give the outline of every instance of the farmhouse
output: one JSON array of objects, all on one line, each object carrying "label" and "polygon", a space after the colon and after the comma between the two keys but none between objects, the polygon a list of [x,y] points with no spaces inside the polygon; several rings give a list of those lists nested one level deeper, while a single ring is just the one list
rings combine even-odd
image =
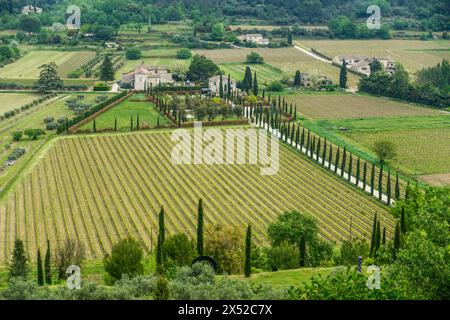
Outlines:
[{"label": "farmhouse", "polygon": [[136,90],[140,91],[145,90],[146,86],[155,86],[161,84],[166,84],[173,83],[172,75],[166,67],[152,66],[148,66],[141,64],[132,71],[128,73],[122,75],[122,83],[129,85]]},{"label": "farmhouse", "polygon": [[337,56],[333,58],[333,62],[338,64],[342,64],[344,59],[347,64],[347,68],[366,75],[370,75],[370,64],[376,60],[382,63],[384,67],[384,71],[388,74],[395,74],[395,62],[389,58],[381,57],[375,57],[353,56]]},{"label": "farmhouse", "polygon": [[[219,94],[220,90],[220,75],[209,78],[209,88],[211,95],[215,95]],[[228,77],[226,76],[222,76],[222,81],[223,91],[224,93],[228,92]],[[231,91],[232,91],[236,89],[236,82],[234,79],[230,78],[230,87]]]},{"label": "farmhouse", "polygon": [[318,76],[310,75],[311,74],[302,73],[301,76],[301,86],[306,87],[312,87],[318,85],[332,85],[332,81],[327,77],[322,75]]},{"label": "farmhouse", "polygon": [[269,39],[265,38],[264,39],[262,34],[246,34],[238,37],[239,40],[243,42],[251,42],[260,45],[268,45],[269,43]]},{"label": "farmhouse", "polygon": [[33,5],[28,5],[21,8],[23,9],[21,11],[22,15],[39,14],[41,14],[43,10],[42,9],[42,8],[36,6],[35,8]]}]

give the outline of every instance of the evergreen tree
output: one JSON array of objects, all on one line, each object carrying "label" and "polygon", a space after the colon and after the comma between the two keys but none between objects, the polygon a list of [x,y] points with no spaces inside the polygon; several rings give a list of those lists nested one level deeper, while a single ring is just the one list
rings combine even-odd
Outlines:
[{"label": "evergreen tree", "polygon": [[93,131],[95,134],[96,130],[96,120],[94,117],[93,126]]},{"label": "evergreen tree", "polygon": [[344,58],[341,68],[340,73],[339,84],[340,88],[344,88],[343,89],[347,88],[347,64]]},{"label": "evergreen tree", "polygon": [[397,171],[396,175],[395,192],[395,199],[398,200],[400,199],[400,194],[399,179],[399,175]]},{"label": "evergreen tree", "polygon": [[249,66],[247,66],[245,72],[243,83],[243,90],[247,92],[248,95],[249,91],[252,89],[252,74],[251,70]]},{"label": "evergreen tree", "polygon": [[331,169],[331,164],[333,160],[333,154],[332,145],[330,142],[329,149],[329,154],[328,165],[328,169]]},{"label": "evergreen tree", "polygon": [[251,227],[252,226],[248,225],[246,236],[245,247],[245,257],[244,272],[246,277],[250,277],[251,273]]},{"label": "evergreen tree", "polygon": [[253,87],[253,95],[258,96],[258,83],[257,78],[256,71],[254,72]]},{"label": "evergreen tree", "polygon": [[131,114],[130,119],[130,131],[133,131],[133,117]]},{"label": "evergreen tree", "polygon": [[324,143],[322,155],[322,166],[326,165],[325,164],[326,155],[327,149],[327,140],[325,137],[324,142]]},{"label": "evergreen tree", "polygon": [[345,176],[344,175],[345,168],[346,164],[346,158],[347,156],[346,151],[346,147],[344,147],[343,151],[341,167],[341,177]]},{"label": "evergreen tree", "polygon": [[294,86],[298,88],[297,89],[301,86],[301,74],[299,70],[297,70],[295,74],[294,81]]},{"label": "evergreen tree", "polygon": [[382,199],[383,187],[383,166],[381,163],[379,177],[378,181],[378,185],[379,199],[380,200]]},{"label": "evergreen tree", "polygon": [[401,211],[400,228],[401,233],[404,234],[407,232],[406,222],[405,211],[405,207],[403,206]]},{"label": "evergreen tree", "polygon": [[108,55],[107,54],[104,58],[100,68],[100,76],[99,76],[101,81],[113,81],[115,78],[115,74],[112,61],[110,56]]},{"label": "evergreen tree", "polygon": [[297,125],[297,129],[295,141],[295,147],[298,148],[300,136],[300,127],[301,126]]},{"label": "evergreen tree", "polygon": [[319,137],[316,149],[316,160],[319,161],[319,157],[321,148],[321,138]]},{"label": "evergreen tree", "polygon": [[43,286],[44,284],[44,274],[43,270],[42,259],[40,251],[40,249],[38,249],[37,258],[37,282],[38,286]]},{"label": "evergreen tree", "polygon": [[374,195],[374,191],[375,175],[375,166],[372,162],[371,178],[371,195]]},{"label": "evergreen tree", "polygon": [[292,45],[293,41],[292,31],[289,29],[287,33],[287,43],[290,45]]},{"label": "evergreen tree", "polygon": [[295,106],[294,113],[294,121],[298,120],[297,119],[297,106]]},{"label": "evergreen tree", "polygon": [[230,74],[228,74],[227,83],[227,98],[230,99],[232,92],[231,93],[232,88],[231,83],[231,78]]},{"label": "evergreen tree", "polygon": [[203,210],[202,199],[200,199],[198,205],[198,213],[197,232],[197,249],[198,255],[202,256],[203,254],[204,246],[203,242],[204,240],[203,232],[204,234],[203,227],[204,224],[203,219]]},{"label": "evergreen tree", "polygon": [[38,91],[45,93],[54,90],[58,90],[64,88],[63,81],[59,76],[57,71],[58,67],[55,62],[50,62],[52,63],[42,65],[38,68],[42,71],[40,71],[39,79],[37,82]]},{"label": "evergreen tree", "polygon": [[169,300],[170,296],[170,291],[167,279],[163,276],[159,275],[157,279],[156,284],[155,290],[153,296],[154,300],[160,301]]},{"label": "evergreen tree", "polygon": [[66,134],[69,134],[69,128],[70,128],[69,124],[69,120],[70,119],[66,118]]},{"label": "evergreen tree", "polygon": [[301,138],[300,143],[302,149],[304,145],[305,135],[305,129],[303,126]]},{"label": "evergreen tree", "polygon": [[393,254],[395,260],[396,256],[396,255],[401,246],[401,235],[400,226],[398,222],[397,222],[395,230],[394,239],[394,247]]},{"label": "evergreen tree", "polygon": [[139,130],[140,126],[139,116],[139,112],[137,115],[136,122],[136,130]]},{"label": "evergreen tree", "polygon": [[223,78],[222,74],[220,74],[219,87],[219,94],[220,98],[222,98],[223,100],[224,96],[223,83]]},{"label": "evergreen tree", "polygon": [[384,245],[386,244],[386,229],[384,226],[383,230],[382,243],[382,245]]},{"label": "evergreen tree", "polygon": [[303,267],[306,265],[306,247],[307,249],[306,242],[306,236],[304,233],[301,237],[300,246],[300,266]]},{"label": "evergreen tree", "polygon": [[161,127],[160,126],[160,117],[158,114],[157,121],[157,128]]},{"label": "evergreen tree", "polygon": [[10,268],[9,275],[10,278],[19,277],[26,280],[28,273],[28,268],[24,245],[21,239],[16,239],[14,245],[13,253],[11,262],[9,268]]},{"label": "evergreen tree", "polygon": [[360,180],[360,157],[358,157],[357,161],[356,176],[356,184],[358,187]]},{"label": "evergreen tree", "polygon": [[377,213],[375,213],[375,216],[373,222],[372,232],[370,248],[370,256],[372,256],[374,252],[376,245],[376,241],[377,223]]},{"label": "evergreen tree", "polygon": [[114,131],[117,132],[117,117],[115,117],[114,122]]},{"label": "evergreen tree", "polygon": [[51,254],[50,243],[48,239],[47,242],[47,250],[45,256],[44,264],[45,282],[46,284],[51,285],[52,283],[52,279],[51,260]]},{"label": "evergreen tree", "polygon": [[159,229],[157,242],[156,257],[157,272],[158,274],[162,274],[164,270],[163,271],[164,251],[165,227],[164,222],[164,209],[162,206],[159,215]]},{"label": "evergreen tree", "polygon": [[376,241],[375,254],[377,253],[379,248],[380,248],[381,244],[381,227],[379,219],[377,222],[376,233]]},{"label": "evergreen tree", "polygon": [[348,181],[351,181],[352,172],[353,160],[352,161],[353,157],[351,153],[350,152],[349,160],[348,175]]},{"label": "evergreen tree", "polygon": [[337,169],[339,165],[340,152],[340,148],[338,145],[338,148],[336,152],[335,163],[334,169],[334,173],[337,173]]},{"label": "evergreen tree", "polygon": [[390,205],[391,201],[391,178],[390,169],[388,170],[387,187],[387,204]]},{"label": "evergreen tree", "polygon": [[363,167],[363,189],[365,192],[367,181],[366,179],[367,175],[367,163],[365,160]]}]

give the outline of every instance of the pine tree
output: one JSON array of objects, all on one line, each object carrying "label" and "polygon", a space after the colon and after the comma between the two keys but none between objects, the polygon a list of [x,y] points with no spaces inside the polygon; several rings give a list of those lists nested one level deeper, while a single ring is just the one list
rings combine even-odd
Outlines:
[{"label": "pine tree", "polygon": [[50,243],[48,239],[47,242],[47,250],[45,256],[44,264],[45,282],[46,284],[51,285],[52,283],[52,279],[51,260],[51,254]]},{"label": "pine tree", "polygon": [[219,87],[219,94],[220,98],[222,98],[223,100],[224,96],[223,83],[223,78],[222,74],[220,74]]},{"label": "pine tree", "polygon": [[19,277],[23,279],[27,278],[28,271],[27,260],[24,245],[21,239],[16,239],[14,245],[14,246],[11,263],[10,264],[10,278]]},{"label": "pine tree", "polygon": [[204,223],[203,220],[203,210],[202,199],[200,199],[198,205],[198,213],[197,232],[197,252],[199,256],[203,255],[204,246],[203,241],[204,241],[203,230]]},{"label": "pine tree", "polygon": [[316,149],[316,160],[319,161],[319,157],[321,148],[321,138],[319,137]]},{"label": "pine tree", "polygon": [[300,127],[301,126],[297,125],[297,129],[295,143],[295,147],[298,148],[300,136]]},{"label": "pine tree", "polygon": [[157,128],[161,127],[160,126],[160,117],[158,114],[157,121]]},{"label": "pine tree", "polygon": [[347,88],[347,64],[344,58],[341,68],[340,73],[339,84],[340,88],[344,88],[343,89]]},{"label": "pine tree", "polygon": [[244,269],[245,275],[246,277],[250,277],[251,273],[251,227],[252,226],[248,225],[246,236],[245,247],[245,260]]},{"label": "pine tree", "polygon": [[373,222],[372,232],[370,248],[370,256],[372,256],[372,254],[375,248],[376,244],[376,237],[377,219],[377,213],[375,213],[375,216]]},{"label": "pine tree", "polygon": [[298,120],[297,119],[297,106],[295,106],[294,113],[294,121]]},{"label": "pine tree", "polygon": [[164,220],[164,209],[162,205],[159,215],[159,229],[157,242],[156,257],[157,273],[162,275],[163,271],[164,251],[164,249],[165,229]]},{"label": "pine tree", "polygon": [[253,95],[258,96],[258,83],[257,78],[256,71],[254,72],[253,87]]},{"label": "pine tree", "polygon": [[303,126],[301,138],[300,143],[302,149],[304,145],[305,135],[305,129]]},{"label": "pine tree", "polygon": [[376,241],[375,254],[377,253],[379,248],[380,248],[381,244],[381,227],[379,219],[377,222],[376,233]]},{"label": "pine tree", "polygon": [[100,68],[100,80],[103,81],[113,81],[115,77],[115,74],[112,61],[111,62],[111,57],[108,55],[106,55],[103,60],[102,64]]},{"label": "pine tree", "polygon": [[66,134],[69,134],[69,120],[70,119],[66,118]]},{"label": "pine tree", "polygon": [[304,233],[301,237],[300,244],[300,266],[303,267],[306,265],[306,237]]},{"label": "pine tree", "polygon": [[38,286],[43,286],[44,284],[44,274],[43,270],[42,259],[40,249],[38,249],[37,258],[37,282]]},{"label": "pine tree", "polygon": [[401,211],[400,228],[402,234],[405,234],[407,231],[406,222],[405,211],[405,207],[403,206]]},{"label": "pine tree", "polygon": [[375,166],[372,162],[371,178],[371,195],[374,195],[374,191],[375,175]]}]

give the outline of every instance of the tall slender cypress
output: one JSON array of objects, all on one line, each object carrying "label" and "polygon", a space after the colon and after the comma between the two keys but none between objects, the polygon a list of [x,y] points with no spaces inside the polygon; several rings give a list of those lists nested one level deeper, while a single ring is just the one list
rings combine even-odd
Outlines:
[{"label": "tall slender cypress", "polygon": [[393,256],[395,260],[397,253],[401,246],[401,235],[400,226],[399,222],[397,222],[395,230],[394,239],[394,245]]},{"label": "tall slender cypress", "polygon": [[319,157],[321,148],[321,138],[319,137],[316,149],[316,160],[319,161]]},{"label": "tall slender cypress", "polygon": [[352,171],[353,163],[353,159],[352,161],[353,157],[351,153],[350,152],[349,159],[348,174],[348,181],[351,181]]},{"label": "tall slender cypress", "polygon": [[370,183],[371,191],[371,195],[374,195],[374,191],[375,175],[375,166],[372,162],[371,177]]},{"label": "tall slender cypress", "polygon": [[139,130],[140,125],[139,114],[138,112],[136,122],[136,129]]},{"label": "tall slender cypress", "polygon": [[197,249],[198,255],[202,256],[204,251],[204,243],[203,245],[204,239],[203,232],[204,227],[203,208],[202,199],[199,199],[198,208],[198,213],[197,232]]},{"label": "tall slender cypress", "polygon": [[376,245],[376,237],[377,219],[377,214],[376,212],[374,218],[373,223],[372,232],[370,248],[370,256],[372,256]]},{"label": "tall slender cypress", "polygon": [[48,239],[47,242],[47,250],[45,255],[44,266],[45,279],[45,283],[51,285],[52,283],[52,279],[51,260],[51,252],[50,243]]},{"label": "tall slender cypress", "polygon": [[407,232],[406,221],[405,212],[405,208],[403,205],[402,207],[400,221],[400,229],[402,234],[404,234]]},{"label": "tall slender cypress", "polygon": [[381,245],[381,225],[379,219],[377,222],[376,237],[376,241],[375,254],[376,254]]},{"label": "tall slender cypress", "polygon": [[164,251],[165,228],[164,223],[164,209],[162,205],[159,215],[159,229],[157,242],[156,257],[157,273],[162,275],[163,271]]},{"label": "tall slender cypress", "polygon": [[358,157],[357,161],[356,176],[356,184],[358,187],[360,180],[360,157]]},{"label": "tall slender cypress", "polygon": [[344,175],[346,163],[346,158],[347,156],[346,151],[346,147],[344,147],[343,151],[341,167],[341,177],[345,176]]},{"label": "tall slender cypress", "polygon": [[131,114],[130,119],[130,131],[133,131],[133,117]]},{"label": "tall slender cypress", "polygon": [[114,122],[114,131],[117,132],[117,117],[115,117]]},{"label": "tall slender cypress", "polygon": [[363,170],[363,189],[365,192],[367,181],[366,182],[367,175],[367,163],[368,162],[364,161]]},{"label": "tall slender cypress", "polygon": [[382,186],[383,180],[383,164],[381,164],[380,169],[379,177],[378,181],[378,185],[379,199],[380,200],[382,199],[383,185]]},{"label": "tall slender cypress", "polygon": [[45,285],[44,284],[44,275],[42,261],[40,250],[41,249],[38,249],[37,258],[37,282],[39,286]]},{"label": "tall slender cypress", "polygon": [[322,156],[322,166],[326,165],[325,164],[326,155],[327,149],[327,140],[325,137],[324,142]]},{"label": "tall slender cypress", "polygon": [[295,147],[298,148],[300,135],[300,127],[297,123],[297,129],[295,143]]},{"label": "tall slender cypress", "polygon": [[256,71],[254,72],[253,87],[253,95],[258,96],[258,84]]},{"label": "tall slender cypress", "polygon": [[395,199],[398,200],[400,199],[400,195],[399,180],[399,175],[397,171],[396,175],[395,192]]},{"label": "tall slender cypress", "polygon": [[219,87],[219,94],[220,98],[222,98],[223,100],[224,96],[223,83],[223,78],[222,74],[220,74]]},{"label": "tall slender cypress", "polygon": [[329,154],[328,165],[328,169],[331,169],[331,164],[333,160],[333,154],[332,145],[330,142],[329,149]]},{"label": "tall slender cypress", "polygon": [[338,148],[336,152],[335,163],[334,169],[334,173],[337,173],[337,169],[339,165],[340,152],[340,148],[338,145]]},{"label": "tall slender cypress", "polygon": [[385,245],[386,243],[386,229],[387,228],[383,227],[382,243],[382,245]]},{"label": "tall slender cypress", "polygon": [[93,131],[95,134],[96,130],[96,120],[94,117],[93,126]]},{"label": "tall slender cypress", "polygon": [[251,227],[252,226],[248,225],[247,229],[245,245],[245,257],[244,270],[246,278],[251,276]]},{"label": "tall slender cypress", "polygon": [[301,148],[303,148],[305,140],[305,129],[303,126],[301,137],[300,144]]},{"label": "tall slender cypress", "polygon": [[387,204],[390,205],[391,201],[391,178],[390,169],[388,170],[387,187]]}]

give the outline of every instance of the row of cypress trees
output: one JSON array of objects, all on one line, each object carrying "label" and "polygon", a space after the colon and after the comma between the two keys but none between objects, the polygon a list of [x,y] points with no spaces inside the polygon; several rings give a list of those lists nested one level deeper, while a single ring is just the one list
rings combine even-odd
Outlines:
[{"label": "row of cypress trees", "polygon": [[[158,274],[164,274],[164,248],[165,232],[164,207],[162,206],[158,216],[159,226],[157,243],[156,252],[156,269]],[[196,247],[198,256],[202,256],[205,254],[204,249],[204,219],[203,202],[200,198],[198,203],[197,222]],[[245,241],[245,248],[244,271],[246,277],[250,277],[251,273],[251,228],[250,223],[247,228],[246,236]]]}]

